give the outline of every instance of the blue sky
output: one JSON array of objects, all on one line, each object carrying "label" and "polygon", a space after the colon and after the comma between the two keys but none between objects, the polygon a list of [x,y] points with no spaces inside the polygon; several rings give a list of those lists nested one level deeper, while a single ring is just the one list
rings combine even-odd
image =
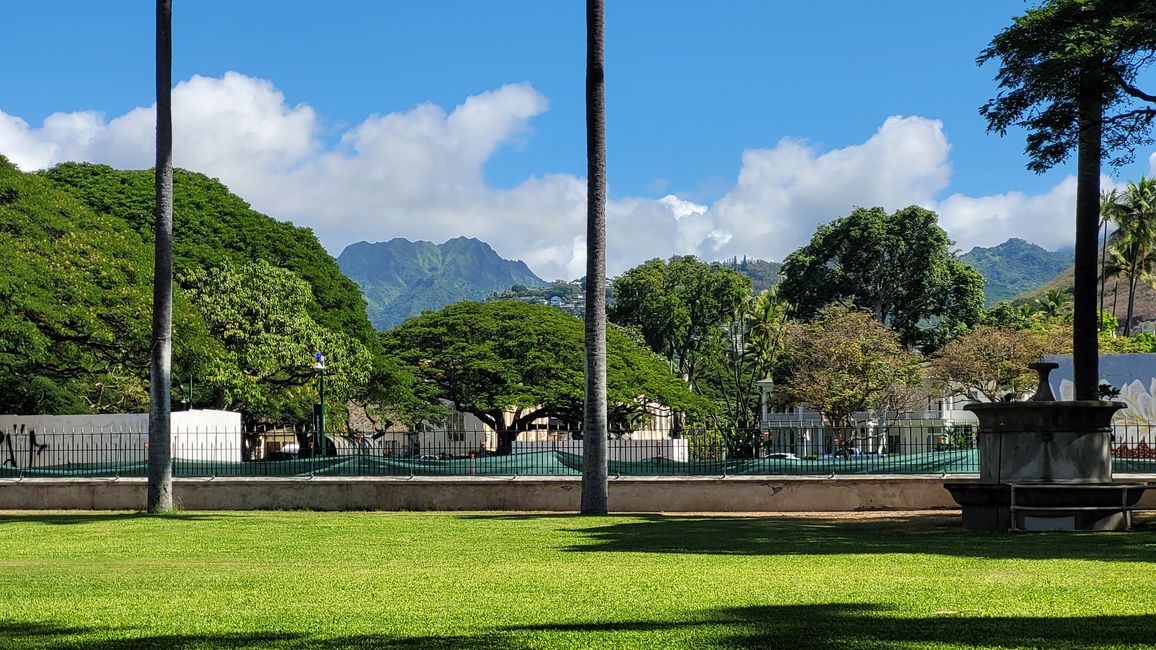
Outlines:
[{"label": "blue sky", "polygon": [[[759,1],[607,0],[607,95],[610,198],[610,270],[613,274],[650,257],[693,253],[712,260],[738,254],[779,260],[808,238],[816,225],[844,215],[855,205],[924,205],[940,212],[943,224],[963,250],[1020,236],[1054,249],[1071,242],[1071,166],[1036,175],[1024,170],[1023,134],[988,135],[977,109],[994,91],[994,67],[976,68],[975,56],[1026,5],[1018,0],[953,3],[918,1],[795,3]],[[544,277],[573,277],[582,267],[584,196],[584,15],[581,1],[337,1],[333,2],[174,0],[174,66],[177,164],[221,179],[260,211],[313,228],[334,255],[353,241],[406,237],[440,241],[457,235],[480,236],[506,257],[524,259]],[[8,5],[0,45],[0,152],[28,170],[78,158],[127,167],[147,167],[151,160],[151,107],[154,99],[152,2],[71,2]],[[1142,151],[1118,179],[1151,173],[1151,151]]]}]

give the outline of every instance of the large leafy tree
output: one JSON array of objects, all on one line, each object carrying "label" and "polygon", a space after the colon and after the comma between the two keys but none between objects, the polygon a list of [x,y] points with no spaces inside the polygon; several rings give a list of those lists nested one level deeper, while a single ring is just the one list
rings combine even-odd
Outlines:
[{"label": "large leafy tree", "polygon": [[692,256],[682,256],[665,261],[654,259],[630,270],[615,279],[613,286],[614,302],[609,312],[610,319],[616,324],[638,328],[650,348],[668,359],[671,369],[683,377],[692,387],[697,388],[700,367],[706,357],[706,347],[717,330],[730,322],[750,295],[751,287],[750,280],[726,266],[705,263]]},{"label": "large leafy tree", "polygon": [[361,409],[366,418],[376,431],[375,436],[380,437],[394,424],[402,424],[415,431],[436,423],[444,421],[449,414],[448,409],[438,402],[436,389],[431,383],[420,381],[409,369],[383,354],[376,354],[373,359],[373,364],[364,390],[352,395],[349,400],[350,406]]},{"label": "large leafy tree", "polygon": [[794,306],[796,315],[803,319],[813,319],[829,304],[849,302],[871,311],[876,320],[894,329],[904,345],[934,348],[981,320],[984,298],[982,290],[983,279],[978,272],[955,257],[951,241],[938,223],[935,213],[914,205],[889,214],[881,208],[856,208],[850,215],[819,227],[809,243],[788,256],[781,270],[780,295]]},{"label": "large leafy tree", "polygon": [[[436,387],[436,397],[448,400],[459,410],[470,413],[498,432],[500,450],[508,452],[515,437],[538,418],[554,417],[573,427],[584,421],[584,332],[582,320],[546,306],[506,301],[487,303],[462,302],[411,319],[381,335],[385,352],[408,366],[424,382]],[[691,410],[701,409],[701,402],[670,372],[662,359],[613,327],[607,331],[607,392],[609,421],[617,430],[639,428],[656,411],[656,405]]]},{"label": "large leafy tree", "polygon": [[310,285],[292,272],[261,260],[243,264],[225,263],[215,268],[198,270],[181,276],[193,303],[200,312],[208,329],[220,343],[223,351],[203,363],[201,384],[213,392],[212,401],[219,406],[242,411],[248,424],[299,424],[309,422],[313,405],[318,398],[312,361],[315,351],[325,354],[327,399],[334,405],[365,395],[374,364],[371,350],[357,339],[321,325],[310,316],[310,303],[314,300]]},{"label": "large leafy tree", "polygon": [[[334,331],[341,331],[370,345],[376,345],[376,333],[366,316],[366,304],[357,285],[342,274],[336,262],[320,244],[310,229],[279,221],[260,213],[218,181],[197,173],[176,169],[173,173],[174,229],[177,235],[173,242],[174,267],[179,282],[183,273],[199,269],[216,267],[229,260],[238,265],[258,258],[292,271],[309,283],[314,297],[307,307],[310,316],[318,323]],[[108,166],[82,163],[64,163],[39,174],[51,180],[60,188],[81,200],[99,214],[120,219],[147,241],[153,240],[153,174],[148,171],[114,169]]]},{"label": "large leafy tree", "polygon": [[1077,175],[1073,349],[1075,397],[1081,400],[1097,399],[1098,364],[1096,300],[1096,254],[1100,207],[1100,165],[1106,156],[1113,165],[1131,160],[1136,147],[1151,142],[1151,125],[1156,116],[1156,96],[1137,85],[1156,56],[1156,4],[1148,0],[1048,0],[1026,12],[993,38],[976,60],[981,64],[998,60],[999,94],[980,108],[990,130],[1004,136],[1012,126],[1027,129],[1028,168],[1041,173],[1068,159],[1072,150],[1077,149]]},{"label": "large leafy tree", "polygon": [[[138,412],[148,409],[149,323],[151,292],[151,250],[139,237],[114,218],[98,215],[36,174],[24,174],[0,156],[0,249],[5,251],[4,271],[0,275],[0,413],[31,413]],[[179,292],[174,297],[174,355],[179,364],[206,354],[211,345],[199,316]]]},{"label": "large leafy tree", "polygon": [[1042,355],[1065,352],[1065,330],[1034,328],[1015,329],[991,325],[984,325],[962,335],[943,346],[929,363],[927,374],[943,393],[964,396],[973,401],[1000,401],[1010,396],[1018,398],[1036,387],[1037,377],[1026,365],[1039,361]]},{"label": "large leafy tree", "polygon": [[833,304],[821,310],[815,320],[797,327],[790,337],[787,350],[789,369],[786,391],[793,401],[807,404],[824,414],[832,424],[842,427],[851,426],[851,416],[856,412],[890,410],[890,401],[898,395],[897,389],[913,386],[920,380],[919,357],[905,350],[893,331],[878,322],[869,311]]}]

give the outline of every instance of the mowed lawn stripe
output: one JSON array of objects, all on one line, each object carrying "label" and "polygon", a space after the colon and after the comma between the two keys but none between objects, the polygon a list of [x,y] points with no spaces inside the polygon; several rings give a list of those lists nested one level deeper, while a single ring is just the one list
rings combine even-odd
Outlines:
[{"label": "mowed lawn stripe", "polygon": [[0,648],[209,647],[894,647],[1142,647],[1156,642],[1156,527],[1144,522],[1138,532],[1118,534],[989,535],[964,533],[952,514],[865,518],[638,515],[594,517],[548,514],[446,513],[200,512],[151,517],[132,513],[0,513]]}]

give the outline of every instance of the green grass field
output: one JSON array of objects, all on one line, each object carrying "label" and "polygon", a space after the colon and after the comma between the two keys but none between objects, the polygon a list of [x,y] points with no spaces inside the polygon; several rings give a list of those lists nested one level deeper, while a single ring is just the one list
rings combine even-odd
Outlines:
[{"label": "green grass field", "polygon": [[1147,518],[1135,533],[972,535],[958,529],[958,514],[859,518],[636,515],[591,518],[544,514],[247,512],[243,513],[187,513],[157,518],[127,513],[0,513],[0,648],[532,648],[544,647],[1041,648],[1156,647],[1156,522]]}]

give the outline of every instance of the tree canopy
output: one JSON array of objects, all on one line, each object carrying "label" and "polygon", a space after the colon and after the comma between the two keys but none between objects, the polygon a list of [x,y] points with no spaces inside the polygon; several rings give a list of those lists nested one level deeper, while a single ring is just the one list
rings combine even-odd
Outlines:
[{"label": "tree canopy", "polygon": [[787,394],[797,403],[806,403],[822,413],[836,426],[850,426],[853,413],[892,410],[890,402],[898,389],[915,385],[920,379],[918,356],[906,351],[892,331],[875,320],[870,312],[841,305],[832,305],[821,310],[814,321],[797,326],[792,335],[788,349],[789,379],[786,386]]},{"label": "tree canopy", "polygon": [[[384,349],[437,389],[436,396],[452,402],[457,409],[472,414],[499,432],[500,448],[507,450],[518,432],[539,418],[553,417],[576,429],[582,421],[584,390],[583,321],[548,306],[506,301],[486,303],[459,302],[435,312],[425,313],[381,334]],[[669,369],[662,359],[612,327],[608,331],[607,385],[610,421],[614,430],[631,430],[642,426],[657,406],[695,411],[703,405]]]},{"label": "tree canopy", "polygon": [[980,321],[984,301],[982,275],[956,258],[951,248],[952,242],[939,225],[935,213],[914,205],[889,214],[881,208],[856,208],[850,215],[819,227],[809,243],[787,257],[781,271],[780,296],[794,306],[796,316],[808,320],[816,318],[825,306],[842,302],[849,302],[871,311],[877,320],[895,330],[902,344],[933,348]]},{"label": "tree canopy", "polygon": [[[151,253],[140,237],[113,218],[97,214],[41,178],[21,172],[0,155],[0,249],[5,250],[5,270],[0,275],[0,413],[56,413],[140,411],[148,408],[149,319],[151,299]],[[175,297],[176,359],[202,354],[211,346],[200,318],[180,293]]]},{"label": "tree canopy", "polygon": [[1035,388],[1037,380],[1036,373],[1028,368],[1028,364],[1040,361],[1043,354],[1064,352],[1066,332],[1038,329],[1013,329],[991,325],[983,325],[957,338],[942,347],[929,364],[928,375],[943,393],[962,395],[973,401],[997,401],[1021,398]]},{"label": "tree canopy", "polygon": [[[310,229],[297,227],[257,212],[218,181],[197,173],[176,169],[174,173],[174,265],[178,275],[197,269],[218,267],[225,261],[241,264],[251,260],[262,259],[276,266],[293,271],[310,285],[312,299],[304,307],[316,322],[332,330],[346,333],[369,345],[376,345],[375,331],[366,316],[366,304],[357,285],[342,274],[336,262],[320,244]],[[40,174],[80,200],[97,213],[121,220],[135,230],[146,243],[151,243],[153,236],[153,176],[150,170],[117,170],[107,166],[83,163],[64,163]]]},{"label": "tree canopy", "polygon": [[607,314],[615,324],[637,328],[650,348],[667,359],[673,369],[694,386],[698,378],[697,370],[702,359],[702,352],[713,329],[730,320],[751,293],[750,279],[722,265],[704,263],[693,256],[681,256],[665,261],[653,259],[629,270],[613,281],[614,300]]},{"label": "tree canopy", "polygon": [[221,344],[223,352],[204,360],[195,375],[216,393],[212,400],[220,406],[244,412],[249,423],[308,422],[317,399],[316,374],[312,367],[315,352],[325,354],[328,395],[333,404],[343,404],[348,398],[364,393],[373,365],[371,351],[358,340],[318,324],[307,312],[313,297],[308,283],[290,271],[259,260],[240,265],[227,261],[216,267],[189,272],[182,278],[194,305],[199,309],[210,332]]},{"label": "tree canopy", "polygon": [[1136,85],[1156,54],[1156,8],[1150,0],[1050,0],[1030,9],[999,33],[976,59],[980,65],[997,60],[1001,65],[996,77],[1000,92],[980,108],[990,130],[1004,136],[1012,126],[1028,130],[1026,149],[1029,169],[1040,173],[1068,159],[1080,140],[1080,97],[1090,92],[1103,112],[1100,118],[1104,151],[1116,154],[1108,161],[1119,165],[1131,160],[1137,147],[1151,144],[1150,126],[1156,115],[1156,96]]},{"label": "tree canopy", "polygon": [[[140,412],[149,409],[149,325],[151,309],[151,231],[120,217],[129,207],[97,213],[53,180],[53,173],[25,174],[0,157],[0,244],[7,252],[6,272],[0,275],[0,412],[32,413]],[[355,396],[360,402],[403,414],[420,410],[414,402],[412,378],[379,356],[376,336],[365,343],[343,325],[366,320],[363,305],[359,317],[330,317],[315,297],[315,284],[259,255],[250,260],[237,249],[217,249],[178,234],[178,252],[184,240],[186,257],[173,298],[173,373],[182,386],[173,399],[186,398],[185,385],[195,387],[191,402],[200,407],[232,408],[242,412],[246,423],[303,424],[310,421],[318,387],[309,363],[315,350],[325,353],[329,361],[327,389],[335,405]],[[261,234],[235,235],[233,227],[268,228],[293,238],[313,240],[300,246],[325,253],[310,233],[249,211],[238,223],[216,217],[178,214],[177,222],[210,224],[228,244]],[[53,172],[72,170],[93,183],[93,197],[136,201],[138,193],[106,188],[104,183],[144,184],[140,210],[151,204],[151,176],[83,166],[62,166]],[[203,179],[210,195],[228,203],[240,202],[216,183]],[[294,243],[286,240],[283,252],[270,240],[266,253],[293,256]],[[184,209],[194,211],[186,183]],[[178,178],[204,178],[178,172]],[[370,386],[371,377],[386,384]]]}]

